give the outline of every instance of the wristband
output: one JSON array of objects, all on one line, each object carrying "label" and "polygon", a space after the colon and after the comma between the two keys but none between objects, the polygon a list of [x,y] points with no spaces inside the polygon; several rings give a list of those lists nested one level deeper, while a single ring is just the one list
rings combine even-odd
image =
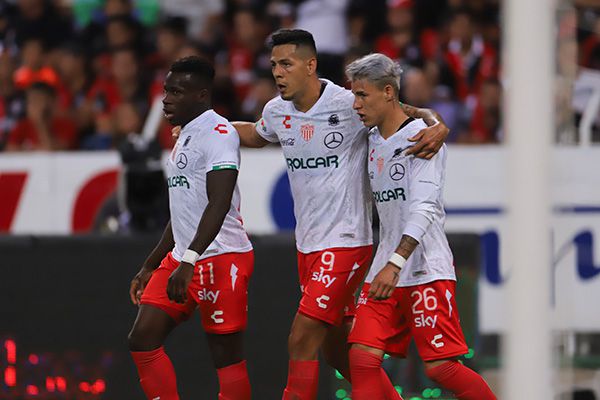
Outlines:
[{"label": "wristband", "polygon": [[189,249],[187,249],[184,253],[184,254],[182,258],[182,262],[184,262],[188,263],[192,265],[195,265],[196,261],[200,258],[200,256],[196,251]]},{"label": "wristband", "polygon": [[394,265],[400,269],[402,269],[404,266],[407,260],[402,256],[397,253],[393,252],[388,262]]}]

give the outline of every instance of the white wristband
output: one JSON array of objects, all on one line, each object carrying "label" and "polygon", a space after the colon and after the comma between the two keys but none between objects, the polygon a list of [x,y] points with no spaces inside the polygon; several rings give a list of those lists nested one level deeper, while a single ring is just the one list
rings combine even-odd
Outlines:
[{"label": "white wristband", "polygon": [[200,256],[196,251],[189,249],[187,249],[184,253],[182,258],[182,262],[184,262],[188,263],[192,265],[195,265],[196,261],[200,258]]},{"label": "white wristband", "polygon": [[389,260],[389,263],[391,263],[398,267],[400,269],[402,269],[404,266],[407,260],[402,256],[394,252],[391,256]]}]

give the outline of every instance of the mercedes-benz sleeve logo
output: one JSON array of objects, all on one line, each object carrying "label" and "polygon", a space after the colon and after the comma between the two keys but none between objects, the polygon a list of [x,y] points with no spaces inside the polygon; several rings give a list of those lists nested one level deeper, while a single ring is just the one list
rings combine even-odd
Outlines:
[{"label": "mercedes-benz sleeve logo", "polygon": [[339,132],[329,132],[324,139],[324,143],[326,147],[330,149],[334,149],[340,146],[344,140],[344,136]]},{"label": "mercedes-benz sleeve logo", "polygon": [[183,153],[180,153],[177,155],[176,164],[179,169],[182,169],[186,167],[188,162],[187,156]]},{"label": "mercedes-benz sleeve logo", "polygon": [[403,165],[398,163],[394,163],[390,168],[389,173],[392,180],[397,181],[401,180],[404,177],[405,173],[405,169]]}]

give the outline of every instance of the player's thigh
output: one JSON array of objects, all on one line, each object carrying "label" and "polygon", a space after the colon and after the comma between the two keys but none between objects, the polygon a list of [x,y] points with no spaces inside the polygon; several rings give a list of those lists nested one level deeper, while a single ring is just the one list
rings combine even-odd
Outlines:
[{"label": "player's thigh", "polygon": [[247,295],[249,280],[253,270],[254,255],[252,251],[244,253],[228,253],[203,260],[197,264],[196,273],[188,294],[197,301],[203,326],[206,332],[212,334],[228,334],[245,330],[247,323]]},{"label": "player's thigh", "polygon": [[159,348],[173,329],[177,326],[177,322],[168,314],[164,311],[158,308],[148,304],[141,304],[138,310],[138,313],[128,337],[129,347],[131,351],[150,351]]},{"label": "player's thigh", "polygon": [[153,273],[143,292],[140,302],[143,305],[150,305],[163,311],[178,323],[184,321],[189,317],[196,307],[195,302],[189,295],[187,301],[183,304],[179,304],[172,301],[168,298],[167,291],[168,280],[172,272],[179,266],[179,262],[172,257],[170,252],[162,261],[159,267]]},{"label": "player's thigh", "polygon": [[468,350],[460,324],[460,319],[455,298],[455,281],[447,280],[440,280],[425,284],[405,288],[406,290],[409,320],[411,332],[416,344],[419,354],[424,361],[431,361],[452,358],[467,353]]},{"label": "player's thigh", "polygon": [[410,340],[410,330],[406,323],[406,319],[403,312],[402,303],[402,290],[396,289],[390,298],[383,300],[376,300],[372,298],[368,298],[368,291],[371,284],[365,284],[361,291],[352,328],[349,335],[348,342],[352,344],[359,344],[381,350],[399,357],[405,357]]},{"label": "player's thigh", "polygon": [[309,254],[306,261],[305,282],[303,286],[303,291],[300,303],[299,312],[310,317],[334,325],[339,325],[343,320],[344,315],[348,308],[354,304],[354,295],[365,274],[369,264],[372,250],[371,246],[363,246],[365,247],[332,249]]}]

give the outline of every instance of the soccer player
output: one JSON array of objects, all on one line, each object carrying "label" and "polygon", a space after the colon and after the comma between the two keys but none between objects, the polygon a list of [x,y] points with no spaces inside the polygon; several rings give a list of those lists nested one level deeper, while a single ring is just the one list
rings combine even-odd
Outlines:
[{"label": "soccer player", "polygon": [[247,293],[248,281],[253,269],[253,250],[239,215],[240,196],[236,182],[240,163],[239,138],[231,124],[210,108],[211,88],[215,72],[211,64],[196,57],[188,57],[175,62],[171,67],[164,84],[163,110],[168,121],[183,128],[168,160],[167,167],[171,218],[160,241],[131,282],[130,295],[133,303],[139,305],[138,314],[129,336],[129,347],[140,377],[140,383],[148,399],[179,400],[174,369],[163,348],[164,340],[178,324],[188,318],[195,309],[199,308],[220,385],[219,400],[247,400],[251,398],[250,388],[242,346],[243,333],[247,320]]},{"label": "soccer player", "polygon": [[405,357],[410,339],[414,338],[428,376],[441,386],[451,391],[461,400],[490,400],[496,398],[482,377],[454,359],[468,351],[460,325],[455,298],[455,274],[451,252],[444,231],[445,215],[442,200],[446,154],[445,146],[428,161],[408,155],[406,150],[413,144],[408,139],[425,127],[424,121],[408,117],[398,103],[400,68],[391,59],[381,54],[371,54],[353,62],[346,69],[355,96],[354,107],[362,122],[371,129],[368,136],[369,147],[368,170],[373,196],[380,218],[380,242],[359,299],[354,325],[349,337],[351,377],[353,384],[352,399],[357,400],[384,399],[381,362],[384,353]]},{"label": "soccer player", "polygon": [[[320,348],[328,364],[335,368],[350,382],[347,337],[354,311],[354,293],[363,279],[372,255],[371,211],[366,171],[367,143],[365,129],[352,107],[354,97],[351,92],[317,76],[316,48],[312,34],[302,30],[282,30],[272,34],[271,69],[281,96],[269,102],[264,108],[262,118],[256,123],[233,123],[239,133],[241,144],[248,147],[262,147],[271,142],[280,142],[284,154],[294,202],[294,212],[297,220],[296,237],[298,256],[298,269],[302,296],[297,314],[292,325],[288,343],[290,357],[288,379],[283,399],[312,400],[316,398],[318,383],[318,353]],[[417,134],[412,140],[420,140],[411,150],[421,157],[430,158],[441,146],[448,130],[429,110],[421,110],[398,104],[412,115],[426,117],[435,125]],[[386,396],[381,399],[400,399],[384,372],[381,378]]]}]

